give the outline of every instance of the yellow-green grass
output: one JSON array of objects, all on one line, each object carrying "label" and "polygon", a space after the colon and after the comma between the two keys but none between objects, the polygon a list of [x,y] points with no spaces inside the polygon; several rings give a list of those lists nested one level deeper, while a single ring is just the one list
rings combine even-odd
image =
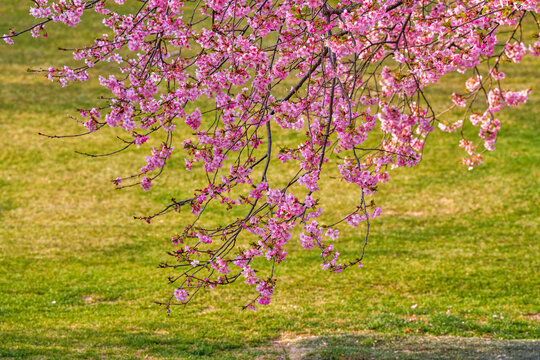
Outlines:
[{"label": "yellow-green grass", "polygon": [[[251,290],[243,284],[203,294],[186,308],[176,308],[170,317],[153,301],[165,299],[172,287],[165,285],[168,272],[156,268],[167,256],[170,236],[181,229],[188,218],[170,214],[148,225],[131,219],[159,209],[172,197],[188,196],[197,174],[183,172],[180,151],[171,160],[169,170],[147,194],[138,187],[116,192],[109,180],[132,172],[143,164],[148,147],[114,157],[94,159],[74,154],[74,150],[104,152],[116,149],[118,142],[109,134],[55,141],[36,135],[40,132],[53,134],[76,133],[82,129],[65,115],[75,113],[74,109],[94,104],[103,92],[95,82],[61,89],[37,75],[24,72],[29,67],[38,68],[69,61],[69,54],[55,51],[58,46],[71,47],[91,38],[92,29],[102,32],[99,26],[86,22],[80,30],[70,31],[61,26],[50,27],[51,40],[16,39],[15,47],[0,46],[0,279],[0,358],[197,358],[210,359],[274,357],[283,355],[280,347],[271,346],[269,341],[309,335],[326,336],[327,347],[315,341],[306,354],[310,358],[354,358],[354,353],[389,359],[392,353],[370,351],[373,341],[422,334],[424,340],[407,339],[418,345],[434,336],[482,337],[531,339],[540,338],[538,208],[539,198],[539,90],[534,87],[529,104],[500,114],[503,125],[496,151],[487,155],[485,165],[471,172],[459,163],[463,153],[457,146],[458,136],[435,132],[428,140],[424,160],[417,168],[394,171],[390,182],[381,187],[375,201],[385,210],[374,222],[363,268],[335,275],[320,270],[317,252],[301,250],[296,237],[290,242],[288,260],[277,268],[278,282],[273,303],[255,312],[239,310]],[[514,89],[535,86],[539,71],[537,59],[526,58],[521,65],[504,67],[510,78],[505,84]],[[337,212],[355,200],[343,182],[325,181],[327,213]],[[23,4],[0,5],[0,31],[31,22]],[[348,232],[341,246],[343,257],[355,258],[361,248],[363,229]],[[431,91],[439,104],[446,100],[441,90],[462,86],[465,77],[453,76],[450,84]],[[224,222],[229,214],[213,210],[213,221]],[[539,352],[538,345],[529,344],[528,353]]]}]

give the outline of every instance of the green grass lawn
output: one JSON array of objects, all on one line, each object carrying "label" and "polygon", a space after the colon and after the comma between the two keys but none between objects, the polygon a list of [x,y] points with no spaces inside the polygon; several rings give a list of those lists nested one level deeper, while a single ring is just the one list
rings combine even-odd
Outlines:
[{"label": "green grass lawn", "polygon": [[[374,222],[363,268],[335,275],[320,270],[318,253],[302,250],[295,239],[290,244],[289,259],[277,269],[279,279],[272,304],[254,312],[239,309],[251,290],[243,284],[203,294],[186,308],[175,308],[171,317],[153,301],[164,299],[172,289],[166,285],[167,273],[156,266],[167,257],[170,236],[180,229],[185,218],[172,215],[161,218],[149,225],[131,219],[159,209],[170,197],[188,194],[195,175],[183,172],[178,154],[171,162],[171,170],[146,194],[139,187],[116,192],[109,180],[141,167],[147,148],[110,158],[93,159],[75,154],[75,150],[97,153],[115,149],[117,144],[110,135],[56,141],[36,135],[40,132],[52,134],[77,133],[81,128],[66,116],[76,108],[93,104],[102,91],[94,82],[62,89],[25,69],[64,63],[70,55],[54,50],[60,45],[69,47],[91,38],[92,30],[101,29],[87,22],[76,33],[61,27],[51,27],[49,41],[18,38],[14,47],[0,45],[0,281],[0,358],[64,359],[69,358],[220,359],[287,358],[327,359],[396,358],[493,358],[502,354],[510,358],[539,358],[540,330],[540,242],[538,236],[540,192],[540,89],[535,88],[540,71],[538,60],[527,57],[521,65],[504,67],[510,78],[505,84],[513,90],[533,86],[530,102],[517,109],[508,109],[499,116],[503,124],[495,153],[488,154],[484,166],[469,172],[461,163],[462,151],[457,147],[458,137],[435,132],[428,141],[424,161],[415,169],[397,170],[376,196],[384,214]],[[0,5],[0,30],[31,22],[24,4]],[[343,256],[354,257],[362,247],[361,234],[350,232],[341,247]],[[448,80],[461,87],[466,77],[455,76]],[[329,212],[344,205],[335,198]]]}]

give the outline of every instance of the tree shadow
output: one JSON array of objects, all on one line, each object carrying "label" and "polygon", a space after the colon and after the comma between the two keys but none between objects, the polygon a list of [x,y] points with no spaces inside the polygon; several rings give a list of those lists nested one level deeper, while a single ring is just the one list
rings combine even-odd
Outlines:
[{"label": "tree shadow", "polygon": [[176,334],[166,334],[138,332],[127,332],[123,333],[118,331],[104,332],[89,330],[75,330],[63,329],[58,330],[23,333],[19,331],[5,331],[1,333],[0,350],[0,359],[7,359],[225,359],[252,359],[276,353],[272,349],[260,348],[239,342],[216,339],[196,339],[190,336],[180,337]]}]

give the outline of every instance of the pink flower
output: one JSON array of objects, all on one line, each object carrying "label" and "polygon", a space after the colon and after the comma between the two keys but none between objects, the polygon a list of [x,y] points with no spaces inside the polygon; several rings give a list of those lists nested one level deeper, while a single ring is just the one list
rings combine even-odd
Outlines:
[{"label": "pink flower", "polygon": [[500,72],[496,69],[494,68],[489,71],[491,72],[489,72],[493,79],[498,80],[503,80],[505,77],[506,76],[504,72]]},{"label": "pink flower", "polygon": [[325,235],[333,240],[337,240],[339,237],[339,231],[338,229],[334,229],[330,228],[326,231]]},{"label": "pink flower", "polygon": [[525,45],[520,42],[516,42],[512,44],[506,44],[505,49],[505,53],[508,57],[511,60],[516,63],[520,62],[527,49]]},{"label": "pink flower", "polygon": [[198,108],[192,113],[186,117],[185,122],[190,127],[195,130],[198,129],[201,124],[201,113],[199,109]]},{"label": "pink flower", "polygon": [[478,89],[481,85],[482,76],[477,76],[479,77],[472,77],[467,80],[465,84],[466,89],[470,92],[473,92]]},{"label": "pink flower", "polygon": [[367,219],[366,218],[365,215],[360,216],[358,213],[354,213],[346,218],[347,223],[352,226],[354,227],[358,227],[359,223]]},{"label": "pink flower", "polygon": [[186,301],[188,297],[188,293],[184,290],[176,289],[175,288],[174,295],[177,301],[181,302],[185,302]]},{"label": "pink flower", "polygon": [[196,235],[201,243],[209,244],[212,243],[211,237],[207,235],[202,235],[204,234],[197,233]]},{"label": "pink flower", "polygon": [[144,177],[141,182],[141,186],[144,191],[147,191],[152,187],[151,180],[145,177]]},{"label": "pink flower", "polygon": [[139,146],[147,141],[150,138],[147,136],[140,136],[138,135],[134,137],[134,143]]},{"label": "pink flower", "polygon": [[531,90],[523,90],[518,92],[506,91],[503,96],[505,101],[507,105],[512,106],[517,106],[526,102],[529,94]]},{"label": "pink flower", "polygon": [[9,35],[4,34],[3,37],[4,42],[8,44],[9,45],[13,45],[14,43],[13,39],[10,37],[7,36]]},{"label": "pink flower", "polygon": [[466,105],[466,100],[461,96],[455,93],[453,93],[452,96],[452,100],[456,106],[463,107],[467,106]]}]

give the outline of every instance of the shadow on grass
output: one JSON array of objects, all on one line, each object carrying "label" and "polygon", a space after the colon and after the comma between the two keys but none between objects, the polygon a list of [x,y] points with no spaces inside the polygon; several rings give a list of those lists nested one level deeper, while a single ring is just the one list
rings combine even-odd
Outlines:
[{"label": "shadow on grass", "polygon": [[540,341],[530,340],[506,340],[486,338],[470,338],[445,336],[441,337],[419,336],[393,337],[371,334],[364,335],[335,336],[325,337],[313,337],[296,341],[280,341],[279,343],[287,354],[287,358],[291,360],[331,360],[336,359],[345,360],[376,359],[430,359],[434,360],[451,359],[506,359],[535,360],[540,359]]},{"label": "shadow on grass", "polygon": [[276,359],[280,357],[279,351],[269,347],[258,348],[242,342],[226,341],[218,339],[198,339],[188,336],[184,338],[173,334],[133,332],[120,333],[116,332],[100,332],[89,330],[81,331],[65,329],[59,331],[44,331],[40,334],[25,334],[18,331],[3,332],[0,344],[0,359],[187,359],[225,359]]}]

